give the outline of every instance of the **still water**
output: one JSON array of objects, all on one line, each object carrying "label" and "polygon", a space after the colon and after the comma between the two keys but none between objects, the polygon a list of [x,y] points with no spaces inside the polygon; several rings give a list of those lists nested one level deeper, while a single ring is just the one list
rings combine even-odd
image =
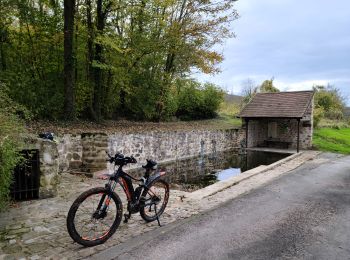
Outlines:
[{"label": "still water", "polygon": [[246,154],[239,155],[237,151],[228,151],[202,156],[194,158],[181,160],[166,164],[160,164],[159,168],[167,170],[166,180],[171,184],[171,188],[184,190],[187,191],[193,191],[237,175],[242,174],[246,171],[261,165],[268,165],[289,156],[291,154],[285,154],[279,153],[250,151]]}]

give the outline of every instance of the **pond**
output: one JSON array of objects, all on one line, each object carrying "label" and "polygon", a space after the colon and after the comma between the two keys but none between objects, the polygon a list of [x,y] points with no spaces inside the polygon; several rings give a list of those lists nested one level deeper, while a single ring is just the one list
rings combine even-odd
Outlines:
[{"label": "pond", "polygon": [[171,188],[183,190],[192,192],[192,191],[203,188],[207,186],[240,174],[242,174],[246,171],[261,165],[269,165],[290,155],[290,154],[267,152],[253,151],[249,151],[245,154],[240,155],[236,150],[234,151],[218,152],[214,154],[208,155],[182,160],[175,161],[171,163],[164,164],[160,164],[158,168],[167,170],[166,180],[171,184]]}]

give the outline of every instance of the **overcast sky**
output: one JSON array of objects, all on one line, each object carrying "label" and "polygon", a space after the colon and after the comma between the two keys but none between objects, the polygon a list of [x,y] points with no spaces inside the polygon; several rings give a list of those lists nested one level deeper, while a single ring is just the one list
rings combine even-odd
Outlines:
[{"label": "overcast sky", "polygon": [[[275,78],[275,85],[282,90],[302,90],[311,89],[314,84],[325,84],[329,83],[338,87],[345,96],[350,97],[350,0],[307,0],[303,1],[287,0],[239,0],[235,6],[241,17],[233,23],[233,30],[237,37],[227,41],[224,46],[217,48],[224,54],[225,60],[220,66],[222,73],[214,76],[208,76],[200,73],[194,76],[203,82],[208,81],[217,84],[231,93],[240,94],[243,80],[250,78],[259,83],[266,79]],[[350,105],[349,98],[347,104]]]}]

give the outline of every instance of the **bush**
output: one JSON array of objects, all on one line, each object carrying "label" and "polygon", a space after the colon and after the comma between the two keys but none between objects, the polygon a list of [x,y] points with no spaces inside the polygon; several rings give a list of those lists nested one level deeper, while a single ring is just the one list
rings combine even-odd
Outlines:
[{"label": "bush", "polygon": [[343,111],[338,109],[333,109],[335,110],[330,110],[326,112],[325,113],[325,117],[329,119],[336,120],[342,120],[344,117]]},{"label": "bush", "polygon": [[313,118],[314,128],[317,128],[318,127],[321,120],[324,116],[324,109],[321,107],[317,107],[319,108],[315,108],[314,111]]},{"label": "bush", "polygon": [[202,116],[205,118],[212,118],[216,116],[216,112],[219,108],[221,103],[222,103],[224,94],[223,91],[213,84],[207,83],[206,83],[203,90],[202,91],[204,102],[203,111]]},{"label": "bush", "polygon": [[323,86],[315,86],[314,89],[316,91],[315,96],[315,106],[316,110],[318,108],[323,109],[324,113],[324,117],[328,119],[337,120],[343,119],[344,115],[344,107],[345,109],[344,97],[343,97],[338,89],[332,86],[329,85],[325,87]]},{"label": "bush", "polygon": [[216,112],[220,106],[220,105],[223,100],[223,91],[219,89],[219,88],[212,84],[206,84],[202,87],[199,82],[191,81],[185,81],[183,85],[179,87],[178,100],[178,108],[176,114],[177,117],[183,120],[201,119],[205,119],[212,118],[216,116]]},{"label": "bush", "polygon": [[14,167],[20,162],[21,158],[18,152],[21,145],[21,136],[25,129],[22,127],[23,123],[18,115],[22,117],[26,116],[26,111],[23,107],[19,106],[13,102],[11,100],[6,93],[6,89],[2,88],[0,90],[0,161],[0,210],[4,209],[7,204],[8,200],[9,190],[12,180],[12,176]]}]

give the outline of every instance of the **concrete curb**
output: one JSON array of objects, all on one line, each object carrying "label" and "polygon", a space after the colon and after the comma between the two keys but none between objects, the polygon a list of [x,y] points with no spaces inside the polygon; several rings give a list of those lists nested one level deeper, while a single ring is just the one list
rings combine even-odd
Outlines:
[{"label": "concrete curb", "polygon": [[243,181],[248,179],[258,174],[260,174],[273,169],[285,163],[298,157],[304,153],[300,152],[300,153],[293,154],[287,157],[272,164],[268,165],[262,165],[260,166],[245,172],[237,176],[234,176],[224,181],[218,182],[214,184],[193,192],[187,195],[185,199],[196,200],[200,200],[207,197],[215,194],[234,185],[236,185]]}]

